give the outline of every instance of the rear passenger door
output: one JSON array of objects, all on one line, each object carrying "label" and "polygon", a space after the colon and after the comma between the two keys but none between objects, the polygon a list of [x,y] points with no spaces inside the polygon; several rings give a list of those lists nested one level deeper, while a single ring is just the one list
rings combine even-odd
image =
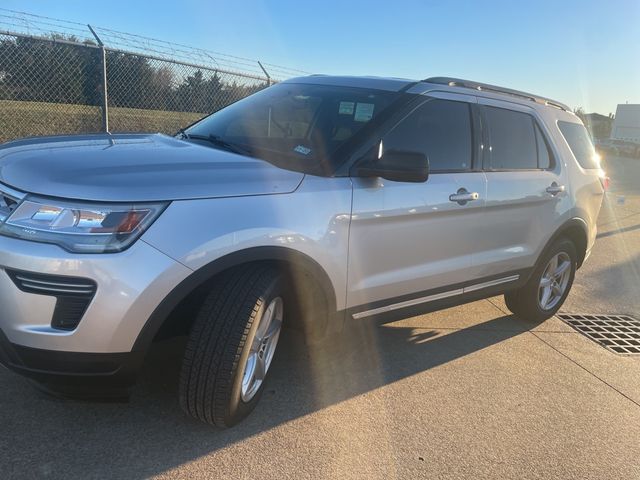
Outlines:
[{"label": "rear passenger door", "polygon": [[489,276],[507,273],[517,274],[534,265],[540,250],[551,234],[557,227],[562,209],[560,204],[568,198],[563,189],[567,187],[566,173],[559,163],[549,140],[550,136],[535,110],[521,104],[478,98],[483,121],[484,169],[487,179],[487,195],[483,226],[477,234],[478,254],[474,259],[474,269],[479,276]]}]

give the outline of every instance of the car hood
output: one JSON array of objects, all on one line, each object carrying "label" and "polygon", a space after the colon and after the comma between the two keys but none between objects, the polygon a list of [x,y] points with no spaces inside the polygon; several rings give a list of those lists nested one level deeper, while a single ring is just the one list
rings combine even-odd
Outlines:
[{"label": "car hood", "polygon": [[285,170],[264,161],[157,134],[149,135],[114,135],[67,136],[29,139],[10,142],[0,146],[0,183],[21,191],[61,198],[101,201],[123,201],[138,202],[290,193],[296,189],[304,177],[302,173]]}]

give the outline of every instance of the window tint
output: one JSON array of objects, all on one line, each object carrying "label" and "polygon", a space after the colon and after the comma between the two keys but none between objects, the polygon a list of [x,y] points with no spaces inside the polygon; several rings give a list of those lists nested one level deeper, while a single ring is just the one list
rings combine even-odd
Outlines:
[{"label": "window tint", "polygon": [[560,121],[559,120],[558,125],[560,130],[567,142],[572,152],[581,166],[586,169],[595,169],[600,167],[597,156],[587,130],[582,124]]},{"label": "window tint", "polygon": [[530,115],[501,108],[484,107],[490,134],[490,168],[501,170],[534,169],[538,168],[537,149],[537,141],[535,137],[533,120]]},{"label": "window tint", "polygon": [[399,150],[423,152],[428,156],[431,171],[456,170],[466,170],[471,167],[472,147],[470,107],[467,103],[436,99],[428,101],[416,109],[398,124],[383,140],[384,150]]},{"label": "window tint", "polygon": [[545,169],[549,169],[552,165],[551,158],[551,154],[547,143],[539,127],[536,124],[535,128],[537,144],[538,156],[538,168]]}]

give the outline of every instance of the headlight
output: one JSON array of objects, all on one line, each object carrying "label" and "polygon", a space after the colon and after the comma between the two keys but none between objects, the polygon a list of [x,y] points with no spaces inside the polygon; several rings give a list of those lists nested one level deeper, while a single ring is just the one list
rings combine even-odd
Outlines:
[{"label": "headlight", "polygon": [[117,252],[127,249],[146,230],[166,207],[165,203],[131,205],[115,204],[95,204],[57,201],[27,197],[15,209],[0,227],[0,234],[33,241],[56,244],[71,252],[80,253],[98,253]]}]

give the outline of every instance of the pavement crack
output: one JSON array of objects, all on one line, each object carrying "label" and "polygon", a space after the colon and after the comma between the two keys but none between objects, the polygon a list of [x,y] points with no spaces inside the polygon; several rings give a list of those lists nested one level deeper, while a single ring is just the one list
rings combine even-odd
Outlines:
[{"label": "pavement crack", "polygon": [[509,311],[501,307],[503,306],[500,305],[495,303],[492,299],[493,298],[488,298],[487,301],[497,309],[506,315],[512,315],[512,312]]},{"label": "pavement crack", "polygon": [[[575,365],[589,374],[637,406],[640,407],[640,403],[630,397],[620,390],[585,367],[564,353],[536,334],[536,331],[530,330],[528,332],[540,341]],[[493,302],[492,299],[487,299],[492,305],[505,314],[510,314],[499,305]],[[553,333],[551,332],[540,332],[543,333]]]},{"label": "pavement crack", "polygon": [[623,392],[576,361],[560,350],[542,338],[533,331],[529,332],[540,341],[575,365],[589,374],[616,392],[640,408],[640,404],[635,400],[627,395]]}]

